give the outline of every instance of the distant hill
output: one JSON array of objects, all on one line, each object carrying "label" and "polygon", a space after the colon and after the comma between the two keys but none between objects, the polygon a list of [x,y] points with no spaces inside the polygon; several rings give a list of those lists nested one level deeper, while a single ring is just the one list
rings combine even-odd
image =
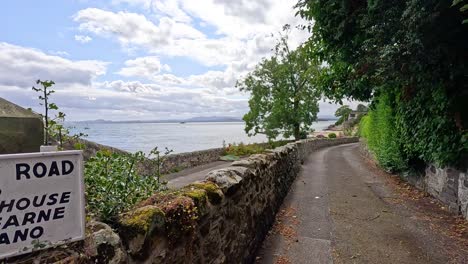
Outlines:
[{"label": "distant hill", "polygon": [[318,117],[317,121],[333,121],[338,120],[338,118],[334,116],[320,116],[322,117]]},{"label": "distant hill", "polygon": [[138,120],[118,121],[106,120],[102,119],[92,120],[80,121],[74,122],[77,123],[165,123],[196,122],[242,122],[241,118],[217,116],[214,116],[210,117],[195,117],[187,119],[182,119],[160,120]]},{"label": "distant hill", "polygon": [[211,117],[196,117],[183,120],[185,122],[240,122],[244,121],[240,118],[232,117],[221,117],[213,116]]},{"label": "distant hill", "polygon": [[[241,118],[236,117],[216,116],[211,116],[209,117],[195,117],[187,119],[182,119],[160,120],[136,120],[118,121],[106,120],[102,119],[82,121],[78,121],[73,123],[105,123],[103,124],[110,123],[188,123],[193,122],[191,123],[202,122],[244,122]],[[317,121],[334,121],[338,119],[332,116],[325,116],[317,118]]]}]

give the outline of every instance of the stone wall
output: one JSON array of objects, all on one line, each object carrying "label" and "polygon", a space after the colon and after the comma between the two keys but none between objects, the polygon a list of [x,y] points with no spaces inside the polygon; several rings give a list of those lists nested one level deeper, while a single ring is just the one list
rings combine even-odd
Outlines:
[{"label": "stone wall", "polygon": [[[75,139],[71,138],[73,139],[68,139],[63,142],[63,149],[66,150],[75,150],[75,144],[79,144],[83,146],[83,158],[85,161],[92,157],[96,155],[97,152],[101,150],[105,150],[110,151],[114,153],[125,154],[129,152],[105,145],[99,144],[88,140],[82,139]],[[54,143],[58,145],[57,141]]]},{"label": "stone wall", "polygon": [[32,112],[1,98],[0,99],[0,154],[24,153],[31,152],[38,152],[44,139],[43,128],[43,123],[41,117]]},{"label": "stone wall", "polygon": [[[171,172],[202,165],[217,161],[224,155],[225,149],[223,148],[214,148],[205,150],[197,151],[182,153],[168,155],[161,169],[161,173],[166,174]],[[269,146],[268,143],[256,143],[257,145],[265,147]]]},{"label": "stone wall", "polygon": [[[210,163],[219,160],[224,153],[224,148],[214,148],[205,150],[182,153],[172,154],[168,155],[161,167],[161,173],[165,174]],[[67,139],[63,144],[63,149],[68,150],[74,150],[77,143],[84,145],[83,152],[83,157],[85,161],[96,154],[100,150],[107,150],[116,153],[124,154],[129,152],[83,139]],[[142,175],[150,175],[154,169],[153,167],[153,163],[149,162],[143,162],[140,167]],[[267,146],[269,143],[256,143],[261,146]]]},{"label": "stone wall", "polygon": [[462,214],[468,220],[468,169],[462,170],[453,167],[439,168],[434,165],[428,165],[425,170],[424,185],[427,192],[437,198],[445,204],[446,204],[450,211],[458,214]]},{"label": "stone wall", "polygon": [[179,170],[207,164],[211,162],[217,161],[222,156],[224,152],[224,148],[214,148],[212,149],[183,153],[169,155],[162,166],[161,171],[164,174],[168,173],[174,170]]},{"label": "stone wall", "polygon": [[[206,164],[218,160],[225,150],[222,148],[215,148],[206,150],[183,153],[169,155],[161,167],[161,173],[166,174],[171,172]],[[79,143],[83,145],[83,157],[85,161],[92,157],[100,150],[105,150],[121,154],[129,154],[126,151],[93,142],[83,139],[69,139],[64,142],[63,147],[66,150],[71,150],[75,149],[75,144]],[[140,172],[144,175],[150,175],[154,169],[153,163],[149,162],[143,162],[140,166]]]},{"label": "stone wall", "polygon": [[[463,215],[468,220],[468,169],[449,167],[441,168],[433,164],[428,164],[425,169],[423,175],[406,175],[401,177],[417,188],[426,192],[433,196],[445,204],[446,204],[449,210],[454,213]],[[365,141],[361,140],[361,151],[364,156],[375,160],[371,152],[367,148]],[[468,164],[459,166],[461,167],[468,168]]]},{"label": "stone wall", "polygon": [[55,256],[54,261],[64,260],[58,257],[67,249],[68,261],[76,261],[76,263],[213,263],[251,263],[258,248],[272,224],[277,211],[299,171],[301,164],[308,153],[327,146],[356,142],[357,138],[303,140],[280,147],[263,154],[257,154],[233,163],[231,167],[210,172],[204,182],[192,184],[174,192],[157,194],[137,206],[134,210],[121,216],[114,232],[104,224],[89,223],[87,240],[69,246],[65,249],[59,248],[12,260],[24,263],[40,258],[46,262],[50,260],[50,256]]}]

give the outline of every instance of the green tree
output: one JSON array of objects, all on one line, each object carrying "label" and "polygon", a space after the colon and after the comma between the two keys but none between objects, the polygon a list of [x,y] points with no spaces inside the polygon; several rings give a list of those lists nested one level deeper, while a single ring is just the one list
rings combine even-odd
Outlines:
[{"label": "green tree", "polygon": [[[460,12],[464,13],[464,17],[466,17],[466,13],[468,10],[468,1],[464,0],[453,0],[452,5],[453,6],[459,7]],[[464,18],[462,22],[464,24],[468,24],[468,18]]]},{"label": "green tree", "polygon": [[362,104],[359,104],[356,109],[356,111],[361,112],[366,112],[368,111],[368,107]]},{"label": "green tree", "polygon": [[[333,2],[322,0],[300,0],[297,6],[299,15],[311,23],[305,26],[311,33],[307,46],[311,59],[327,62],[319,76],[318,86],[326,96],[338,102],[347,97],[362,101],[371,101],[371,112],[381,100],[385,100],[393,117],[395,129],[394,137],[405,156],[402,160],[407,160],[410,164],[417,164],[421,161],[443,165],[455,165],[468,150],[468,112],[465,105],[468,100],[468,78],[466,61],[468,42],[468,36],[465,22],[467,12],[466,1],[459,0],[451,1],[428,0],[360,1],[346,0]],[[383,112],[376,112],[379,116]]]},{"label": "green tree", "polygon": [[308,59],[306,54],[301,47],[291,51],[287,43],[289,27],[285,27],[286,34],[282,35],[278,43],[275,48],[275,54],[271,58],[262,60],[256,67],[256,68],[245,77],[237,82],[236,87],[242,91],[249,92],[251,96],[249,102],[250,111],[242,118],[246,123],[246,132],[250,135],[254,135],[259,133],[266,134],[270,140],[274,139],[281,134],[286,138],[293,136],[296,140],[306,137],[311,125],[316,119],[319,108],[317,103],[320,97],[313,83],[315,75],[319,68],[317,63]]},{"label": "green tree", "polygon": [[345,121],[347,120],[349,116],[352,111],[352,109],[347,105],[343,105],[336,110],[335,115],[336,117],[340,117],[339,118],[335,124],[336,125],[340,125]]}]

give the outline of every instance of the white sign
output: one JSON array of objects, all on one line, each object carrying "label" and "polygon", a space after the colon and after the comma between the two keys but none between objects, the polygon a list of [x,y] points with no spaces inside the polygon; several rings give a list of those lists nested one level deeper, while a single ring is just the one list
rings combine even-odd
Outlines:
[{"label": "white sign", "polygon": [[0,259],[83,239],[85,234],[85,212],[82,151],[62,151],[58,152],[32,153],[24,154],[0,155]]}]

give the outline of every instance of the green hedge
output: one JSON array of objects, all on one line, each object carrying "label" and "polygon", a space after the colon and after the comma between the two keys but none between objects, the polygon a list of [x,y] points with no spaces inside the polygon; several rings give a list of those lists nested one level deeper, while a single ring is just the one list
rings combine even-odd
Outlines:
[{"label": "green hedge", "polygon": [[400,146],[401,146],[396,128],[394,115],[391,107],[389,98],[385,96],[381,96],[378,102],[372,110],[365,116],[361,120],[359,130],[359,135],[364,138],[365,138],[369,149],[374,155],[380,166],[389,171],[396,172],[406,170],[408,162]]}]

